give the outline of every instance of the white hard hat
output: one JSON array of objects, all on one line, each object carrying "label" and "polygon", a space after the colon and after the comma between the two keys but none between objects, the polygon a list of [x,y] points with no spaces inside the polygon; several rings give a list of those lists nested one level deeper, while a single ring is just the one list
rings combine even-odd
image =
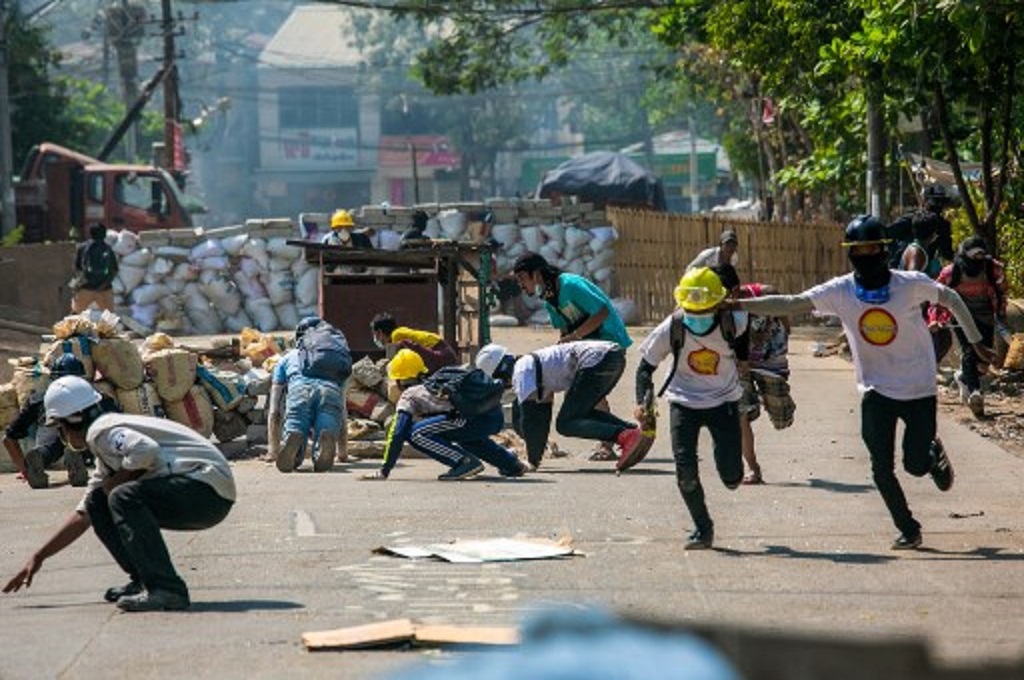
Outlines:
[{"label": "white hard hat", "polygon": [[44,404],[46,423],[52,425],[61,420],[82,412],[101,401],[101,396],[85,379],[75,376],[67,376],[54,381],[48,388],[44,397]]},{"label": "white hard hat", "polygon": [[501,361],[507,353],[507,349],[501,345],[491,343],[481,348],[476,356],[475,363],[476,367],[492,378]]}]

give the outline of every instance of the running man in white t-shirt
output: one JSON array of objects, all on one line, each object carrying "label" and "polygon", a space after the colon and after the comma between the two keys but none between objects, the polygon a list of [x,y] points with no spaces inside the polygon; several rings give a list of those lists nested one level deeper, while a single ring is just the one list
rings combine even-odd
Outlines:
[{"label": "running man in white t-shirt", "polygon": [[895,472],[895,437],[897,420],[904,421],[903,468],[917,478],[929,473],[940,491],[949,491],[954,481],[953,468],[941,443],[936,438],[936,362],[927,325],[921,314],[921,303],[938,303],[951,310],[979,356],[991,357],[991,351],[981,343],[982,337],[959,295],[920,272],[889,270],[885,253],[885,230],[878,218],[861,214],[847,225],[843,243],[855,272],[835,278],[795,296],[769,296],[739,303],[752,314],[789,315],[815,311],[840,318],[851,348],[858,388],[862,396],[862,436],[871,456],[873,478],[900,534],[891,547],[897,550],[918,548],[922,541],[920,525],[911,512]]},{"label": "running man in white t-shirt", "polygon": [[741,484],[744,472],[742,453],[739,404],[744,393],[739,362],[743,362],[742,379],[747,381],[747,314],[719,310],[728,293],[719,275],[711,268],[701,267],[685,273],[675,291],[676,300],[683,311],[682,318],[676,314],[670,315],[653,330],[640,346],[641,360],[636,376],[636,416],[642,423],[654,399],[653,372],[665,358],[671,356],[673,362],[668,381],[662,388],[670,405],[670,431],[678,487],[696,527],[685,544],[686,549],[707,549],[713,547],[714,525],[707,508],[698,470],[698,438],[701,427],[706,427],[712,436],[715,465],[722,483],[732,491]]}]

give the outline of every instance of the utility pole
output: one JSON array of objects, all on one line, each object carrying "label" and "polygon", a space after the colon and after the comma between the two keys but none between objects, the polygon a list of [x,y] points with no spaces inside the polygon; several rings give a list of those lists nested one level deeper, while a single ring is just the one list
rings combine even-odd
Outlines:
[{"label": "utility pole", "polygon": [[16,228],[15,199],[13,185],[13,170],[12,137],[10,104],[8,80],[8,40],[6,31],[8,16],[7,0],[0,0],[0,208],[0,236],[6,236]]},{"label": "utility pole", "polygon": [[164,168],[174,169],[174,158],[177,145],[176,140],[178,136],[178,77],[175,61],[176,57],[175,44],[176,26],[172,15],[171,0],[161,0],[161,30],[163,38],[163,66],[168,71],[163,84],[164,104]]}]

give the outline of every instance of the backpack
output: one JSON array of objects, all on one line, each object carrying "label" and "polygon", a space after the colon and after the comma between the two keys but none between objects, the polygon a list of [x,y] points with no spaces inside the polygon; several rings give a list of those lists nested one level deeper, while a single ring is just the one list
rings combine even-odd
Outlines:
[{"label": "backpack", "polygon": [[[673,358],[672,366],[662,386],[656,396],[661,397],[670,385],[678,367],[680,354],[685,341],[686,328],[683,322],[684,316],[683,310],[677,310],[673,313],[670,328],[670,341]],[[724,338],[731,349],[735,350],[736,331],[735,319],[730,311],[720,310],[716,315],[716,327],[721,329]]]},{"label": "backpack", "polygon": [[425,380],[423,385],[433,395],[447,398],[458,414],[464,417],[478,416],[500,406],[505,389],[501,381],[490,377],[480,369],[449,366],[439,370]]},{"label": "backpack", "polygon": [[347,341],[343,333],[326,322],[323,322],[309,330],[299,339],[296,345],[298,353],[300,373],[305,376],[334,382],[340,385],[350,377],[352,372],[352,359]]},{"label": "backpack", "polygon": [[97,289],[110,284],[116,263],[116,256],[110,246],[105,243],[92,241],[87,247],[82,258],[82,272],[86,288]]}]

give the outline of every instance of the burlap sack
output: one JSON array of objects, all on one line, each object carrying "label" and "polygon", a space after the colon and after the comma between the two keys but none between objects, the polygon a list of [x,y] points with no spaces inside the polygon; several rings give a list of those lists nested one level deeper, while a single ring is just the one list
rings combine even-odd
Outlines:
[{"label": "burlap sack", "polygon": [[246,394],[246,388],[243,378],[239,374],[199,365],[196,370],[196,374],[199,384],[207,391],[210,397],[219,409],[229,411],[235,408]]},{"label": "burlap sack", "polygon": [[11,383],[14,387],[19,408],[26,406],[36,394],[40,399],[45,394],[45,390],[49,386],[50,378],[48,372],[44,370],[41,364],[37,363],[22,362],[15,365]]},{"label": "burlap sack", "polygon": [[15,418],[19,411],[17,392],[13,383],[8,383],[0,385],[0,429],[6,428]]},{"label": "burlap sack", "polygon": [[1018,333],[1013,335],[1002,367],[1007,370],[1019,370],[1024,369],[1024,333]]},{"label": "burlap sack", "polygon": [[112,383],[106,380],[97,380],[93,382],[93,388],[103,396],[112,399],[118,406],[117,393],[117,387]]},{"label": "burlap sack", "polygon": [[164,403],[179,401],[185,398],[196,381],[196,373],[197,359],[195,355],[183,349],[163,349],[149,354],[144,359],[147,371],[161,399]]},{"label": "burlap sack", "polygon": [[214,414],[212,405],[205,389],[198,385],[193,385],[182,400],[170,402],[165,402],[164,407],[168,418],[174,421],[189,427],[204,437],[209,437],[213,434],[214,422]]},{"label": "burlap sack", "polygon": [[227,442],[236,439],[245,435],[250,422],[245,417],[238,413],[233,411],[224,411],[216,410],[214,414],[213,434],[219,442]]},{"label": "burlap sack", "polygon": [[96,368],[104,378],[120,389],[133,389],[139,386],[145,379],[145,368],[138,351],[131,341],[121,338],[109,338],[98,341],[93,347],[92,354]]},{"label": "burlap sack", "polygon": [[152,383],[145,382],[133,390],[125,390],[117,389],[116,394],[118,403],[124,412],[133,415],[144,415],[158,417],[165,417],[165,411],[155,387]]}]

